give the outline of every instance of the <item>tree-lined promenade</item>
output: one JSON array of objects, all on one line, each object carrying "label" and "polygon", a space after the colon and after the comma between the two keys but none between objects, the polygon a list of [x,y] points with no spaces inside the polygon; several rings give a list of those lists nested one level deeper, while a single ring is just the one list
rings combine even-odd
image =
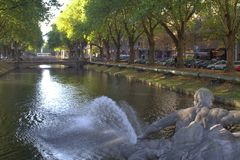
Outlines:
[{"label": "tree-lined promenade", "polygon": [[72,0],[63,12],[62,12],[52,30],[49,34],[48,47],[52,49],[67,49],[78,55],[83,55],[87,45],[101,56],[105,55],[109,61],[114,49],[114,60],[119,62],[122,47],[124,42],[127,42],[130,64],[134,63],[134,59],[136,52],[135,46],[139,39],[144,39],[148,44],[148,60],[151,65],[155,62],[154,56],[156,45],[156,37],[162,33],[166,33],[171,39],[177,54],[177,67],[184,67],[184,54],[187,48],[186,44],[192,36],[188,33],[193,33],[197,37],[201,37],[201,40],[207,42],[213,40],[220,40],[227,52],[227,70],[232,71],[234,68],[234,63],[235,44],[237,41],[239,33],[240,18],[239,14],[240,8],[240,0],[211,0],[206,1],[192,0],[120,0],[122,1],[114,0]]},{"label": "tree-lined promenade", "polygon": [[[227,70],[232,71],[234,68],[234,63],[235,45],[238,41],[240,20],[240,0],[169,0],[111,0],[71,0],[68,5],[61,13],[48,35],[48,42],[46,46],[52,50],[68,50],[71,57],[76,58],[83,57],[87,49],[91,53],[97,53],[108,61],[113,60],[119,62],[123,47],[128,47],[127,51],[129,55],[129,64],[134,63],[136,52],[136,48],[142,40],[147,43],[148,60],[150,65],[155,63],[155,54],[157,46],[156,42],[160,34],[166,34],[171,40],[171,45],[166,47],[176,51],[176,57],[177,67],[182,68],[184,65],[184,55],[187,50],[194,50],[194,45],[201,43],[209,44],[212,41],[218,41],[221,47],[225,48],[227,52]],[[42,0],[2,0],[0,6],[0,51],[2,57],[8,56],[14,58],[19,57],[23,51],[28,51],[35,52],[41,48],[43,44],[42,34],[38,23],[50,18],[49,10],[53,7],[58,7],[59,3],[55,0],[44,1]]]}]

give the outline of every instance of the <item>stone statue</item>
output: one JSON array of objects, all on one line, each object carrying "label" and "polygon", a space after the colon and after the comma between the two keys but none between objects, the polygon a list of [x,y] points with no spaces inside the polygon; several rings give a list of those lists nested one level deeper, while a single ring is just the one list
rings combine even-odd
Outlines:
[{"label": "stone statue", "polygon": [[141,135],[139,136],[140,140],[141,138],[145,138],[150,134],[170,126],[176,125],[176,133],[180,128],[188,126],[191,122],[195,120],[197,114],[201,109],[202,107],[209,108],[211,107],[214,99],[214,97],[211,91],[207,89],[203,88],[202,88],[198,90],[197,90],[194,96],[194,107],[178,110],[158,120],[146,128],[145,132]]},{"label": "stone statue", "polygon": [[[223,126],[221,127],[226,127],[230,125],[233,125],[240,124],[240,111],[230,111],[220,108],[213,108],[211,109],[206,107],[202,107],[198,112],[194,121],[202,124],[204,128],[209,129],[210,129],[217,124]],[[239,136],[239,132],[237,133],[232,133],[234,134],[232,135]]]},{"label": "stone statue", "polygon": [[[240,123],[240,111],[229,111],[219,108],[211,108],[214,98],[212,92],[204,88],[197,90],[194,96],[194,107],[189,108],[176,111],[157,121],[150,125],[140,137],[138,143],[134,146],[124,148],[129,152],[127,156],[129,160],[138,160],[159,159],[170,160],[174,159],[203,160],[234,160],[239,158],[240,154],[239,152],[240,148],[240,132],[232,133],[225,129],[226,126]],[[176,130],[174,135],[171,139],[150,140],[152,141],[144,140],[149,134],[173,125],[176,125]]]}]

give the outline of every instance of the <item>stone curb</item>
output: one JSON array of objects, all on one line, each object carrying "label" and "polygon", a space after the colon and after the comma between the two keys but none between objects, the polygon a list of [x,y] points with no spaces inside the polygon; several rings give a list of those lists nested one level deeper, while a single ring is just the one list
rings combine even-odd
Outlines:
[{"label": "stone curb", "polygon": [[[3,76],[8,73],[17,68],[13,66],[6,63],[4,64],[7,64],[6,68],[5,68],[3,72],[1,69],[0,73],[0,77]],[[4,62],[0,62],[0,63],[4,63]]]},{"label": "stone curb", "polygon": [[122,64],[114,64],[98,62],[91,62],[90,64],[104,65],[107,66],[111,67],[115,66],[120,68],[124,68],[135,69],[142,71],[150,71],[162,73],[170,73],[175,75],[188,76],[203,78],[217,79],[220,80],[228,81],[233,82],[240,83],[240,78],[231,76],[228,76],[216,74],[212,74],[200,72],[195,72],[179,71],[171,69],[152,68],[149,67],[133,66]]}]

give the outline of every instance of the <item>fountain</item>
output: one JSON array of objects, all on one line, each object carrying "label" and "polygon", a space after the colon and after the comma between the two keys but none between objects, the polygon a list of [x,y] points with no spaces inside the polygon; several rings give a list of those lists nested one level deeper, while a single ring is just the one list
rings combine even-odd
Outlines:
[{"label": "fountain", "polygon": [[96,99],[90,104],[89,109],[88,116],[93,118],[94,119],[94,123],[99,127],[104,128],[113,132],[117,132],[114,134],[117,134],[123,138],[131,143],[134,144],[137,142],[137,137],[135,131],[132,126],[128,119],[128,118],[124,111],[120,109],[115,102],[109,98],[105,97],[101,97]]},{"label": "fountain", "polygon": [[[80,114],[68,114],[62,115],[50,120],[48,124],[45,124],[34,131],[35,136],[35,142],[36,146],[45,159],[57,159],[61,160],[70,159],[80,159],[78,160],[87,159],[101,159],[112,156],[117,157],[121,157],[117,146],[125,144],[128,145],[130,144],[133,145],[137,142],[137,136],[134,129],[128,119],[125,113],[114,101],[107,97],[99,97],[90,102],[82,109]],[[130,116],[132,117],[136,115]]]}]

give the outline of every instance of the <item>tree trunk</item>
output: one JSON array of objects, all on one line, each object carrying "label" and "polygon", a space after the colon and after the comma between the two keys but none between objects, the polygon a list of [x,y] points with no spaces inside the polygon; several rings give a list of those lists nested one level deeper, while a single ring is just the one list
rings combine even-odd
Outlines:
[{"label": "tree trunk", "polygon": [[120,58],[121,50],[120,52],[121,45],[116,45],[116,62],[120,62]]},{"label": "tree trunk", "polygon": [[79,60],[83,59],[83,53],[82,46],[80,46],[80,48],[78,50],[77,56],[77,60]]},{"label": "tree trunk", "polygon": [[90,54],[89,52],[90,59],[89,57],[90,62],[92,62],[93,52],[93,47],[91,43],[89,44],[90,48]]},{"label": "tree trunk", "polygon": [[7,52],[7,48],[4,44],[3,51],[4,57],[7,57],[8,56]]},{"label": "tree trunk", "polygon": [[129,38],[129,51],[130,49],[129,62],[127,63],[131,64],[134,64],[135,56],[134,43],[133,39],[130,37]]},{"label": "tree trunk", "polygon": [[104,57],[103,54],[103,48],[101,47],[99,47],[100,57],[100,58],[102,61]]},{"label": "tree trunk", "polygon": [[227,37],[227,43],[226,41],[227,45],[227,63],[226,70],[230,72],[233,72],[234,70],[234,55],[235,51],[234,53],[235,45],[235,39],[236,41],[235,36],[235,34],[231,33],[229,33],[229,35]]},{"label": "tree trunk", "polygon": [[[150,27],[149,30],[145,23],[144,20],[142,23],[144,31],[147,37],[149,46],[148,60],[150,65],[153,64],[154,64],[155,58],[154,60],[155,56],[155,48],[154,33],[154,29],[155,29],[157,25],[156,24],[154,28],[152,25],[152,23],[150,23]],[[151,22],[151,18],[149,21]]]},{"label": "tree trunk", "polygon": [[79,44],[80,46],[80,59],[84,60],[85,57],[84,56],[85,53],[84,52],[85,48],[87,44],[88,43],[84,40],[82,40],[82,42],[81,40]]},{"label": "tree trunk", "polygon": [[72,52],[73,48],[71,44],[67,44],[67,47],[69,51],[69,59],[72,60],[74,59],[74,53]]},{"label": "tree trunk", "polygon": [[111,57],[110,52],[110,48],[109,41],[107,40],[103,40],[103,44],[107,54],[107,61],[110,61]]},{"label": "tree trunk", "polygon": [[148,37],[149,48],[148,59],[150,65],[153,64],[154,64],[155,60],[154,56],[155,58],[155,43],[153,34],[152,33],[150,37]]},{"label": "tree trunk", "polygon": [[81,46],[81,58],[83,61],[84,57],[84,46]]},{"label": "tree trunk", "polygon": [[183,68],[184,66],[184,60],[183,56],[184,50],[184,41],[182,37],[180,37],[177,44],[176,43],[177,51],[177,65],[176,63],[177,68]]}]

